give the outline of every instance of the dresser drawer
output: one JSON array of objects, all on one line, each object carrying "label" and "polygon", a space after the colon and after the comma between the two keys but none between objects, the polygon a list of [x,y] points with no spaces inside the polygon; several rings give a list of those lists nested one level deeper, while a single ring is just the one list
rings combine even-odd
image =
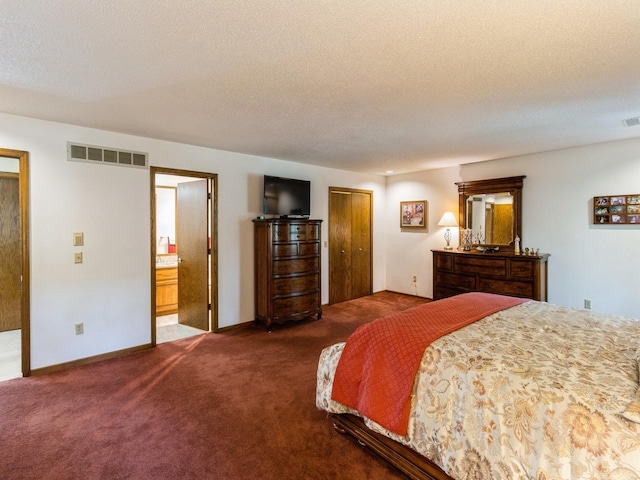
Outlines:
[{"label": "dresser drawer", "polygon": [[273,237],[275,242],[304,241],[308,238],[308,230],[311,230],[314,235],[312,239],[316,239],[318,237],[317,232],[317,228],[313,228],[313,226],[308,226],[305,224],[288,223],[286,224],[282,224],[274,225],[273,232]]},{"label": "dresser drawer", "polygon": [[318,274],[314,274],[308,275],[294,277],[279,278],[273,281],[273,294],[277,296],[280,295],[289,295],[293,293],[317,290],[319,283],[319,278]]},{"label": "dresser drawer", "polygon": [[533,262],[529,261],[517,260],[510,260],[510,276],[513,278],[521,278],[532,279],[534,272],[534,266]]},{"label": "dresser drawer", "polygon": [[272,229],[273,241],[276,242],[285,242],[289,241],[290,235],[290,225],[286,224],[275,224]]},{"label": "dresser drawer", "polygon": [[475,276],[456,274],[444,272],[436,272],[436,284],[445,284],[448,286],[461,287],[465,289],[476,289],[476,278]]},{"label": "dresser drawer", "polygon": [[298,255],[299,248],[297,243],[283,243],[279,244],[273,244],[273,255],[275,258],[280,257],[294,257]]},{"label": "dresser drawer", "polygon": [[316,242],[302,242],[300,243],[279,243],[273,245],[273,254],[274,258],[282,257],[281,258],[302,256],[319,255],[319,244]]},{"label": "dresser drawer", "polygon": [[480,277],[478,289],[484,292],[518,296],[531,298],[533,295],[533,284],[527,282],[500,280],[481,278]]},{"label": "dresser drawer", "polygon": [[320,238],[320,226],[318,225],[308,225],[307,228],[307,240],[319,240]]},{"label": "dresser drawer", "polygon": [[435,254],[435,268],[441,270],[447,270],[451,271],[453,267],[453,258],[451,255],[441,254]]},{"label": "dresser drawer", "polygon": [[273,301],[273,309],[274,317],[279,317],[291,315],[298,315],[307,312],[316,311],[319,307],[319,292],[310,293],[310,294],[284,298],[278,298]]},{"label": "dresser drawer", "polygon": [[307,224],[298,224],[294,223],[289,225],[289,229],[290,241],[303,241],[307,239]]},{"label": "dresser drawer", "polygon": [[287,260],[274,260],[273,265],[273,272],[274,276],[317,271],[319,269],[318,258],[302,258]]},{"label": "dresser drawer", "polygon": [[456,272],[473,273],[485,275],[506,276],[507,270],[505,258],[484,258],[468,256],[462,256],[454,258],[454,271]]},{"label": "dresser drawer", "polygon": [[290,240],[293,241],[305,241],[307,238],[306,232],[302,231],[303,232],[291,232],[290,235]]},{"label": "dresser drawer", "polygon": [[300,243],[298,249],[299,247],[299,255],[301,256],[314,255],[318,255],[319,253],[319,243],[317,242],[308,242],[306,243]]}]

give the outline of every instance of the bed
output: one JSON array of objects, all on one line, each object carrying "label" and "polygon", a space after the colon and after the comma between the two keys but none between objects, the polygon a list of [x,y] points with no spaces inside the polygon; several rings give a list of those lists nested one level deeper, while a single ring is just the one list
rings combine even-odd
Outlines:
[{"label": "bed", "polygon": [[[640,320],[566,308],[532,300],[519,300],[466,323],[457,321],[455,311],[469,311],[477,303],[500,301],[508,297],[479,293],[468,293],[426,304],[361,326],[346,342],[331,345],[321,352],[317,372],[316,407],[329,413],[337,431],[350,434],[414,479],[533,479],[537,480],[582,479],[640,480]],[[400,338],[380,340],[374,329],[384,324],[383,335],[390,336],[388,326],[441,316],[446,309],[459,325],[430,340],[421,349],[414,372],[411,362],[397,361],[406,348],[404,327],[397,330]],[[401,369],[411,371],[411,382],[401,401],[410,406],[401,423],[380,414],[381,408],[402,412],[398,405],[384,404],[398,389],[380,382],[394,382]],[[354,363],[354,359],[362,361],[355,379],[344,373],[348,362]],[[382,368],[388,370],[371,381],[369,372]],[[346,398],[341,392],[352,389],[360,398]],[[372,408],[368,403],[382,400],[383,407]],[[365,352],[362,359],[352,352]],[[374,330],[364,335],[359,331]]]}]

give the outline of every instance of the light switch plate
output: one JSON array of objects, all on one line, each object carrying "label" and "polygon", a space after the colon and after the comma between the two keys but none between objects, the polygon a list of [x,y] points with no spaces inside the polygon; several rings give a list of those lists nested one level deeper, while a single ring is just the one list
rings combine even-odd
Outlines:
[{"label": "light switch plate", "polygon": [[79,264],[83,263],[83,253],[81,252],[75,252],[74,255],[74,262],[75,264]]},{"label": "light switch plate", "polygon": [[78,232],[73,234],[73,245],[76,246],[83,246],[84,242],[84,236],[82,232]]}]

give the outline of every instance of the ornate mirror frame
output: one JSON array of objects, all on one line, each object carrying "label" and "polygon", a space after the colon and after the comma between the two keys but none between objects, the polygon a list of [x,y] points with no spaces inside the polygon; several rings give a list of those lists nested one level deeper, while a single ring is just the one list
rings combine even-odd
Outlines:
[{"label": "ornate mirror frame", "polygon": [[[524,176],[511,177],[463,182],[457,182],[459,197],[459,214],[460,236],[460,243],[462,246],[462,229],[466,228],[467,224],[467,218],[468,198],[474,195],[502,193],[505,192],[511,194],[513,198],[513,220],[511,240],[510,244],[500,244],[482,243],[481,245],[486,248],[492,248],[499,247],[501,252],[513,253],[514,249],[514,240],[517,235],[520,239],[520,243],[522,246],[522,192]],[[473,243],[472,246],[477,249],[478,243]]]}]

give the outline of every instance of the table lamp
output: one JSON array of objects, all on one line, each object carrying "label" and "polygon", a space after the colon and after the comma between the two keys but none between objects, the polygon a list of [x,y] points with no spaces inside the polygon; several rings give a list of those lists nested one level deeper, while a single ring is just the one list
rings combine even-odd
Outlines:
[{"label": "table lamp", "polygon": [[439,226],[447,227],[444,236],[446,243],[445,250],[450,250],[454,249],[450,246],[451,234],[450,227],[457,227],[458,223],[453,213],[448,211],[444,213],[442,217],[438,223],[438,227]]}]

